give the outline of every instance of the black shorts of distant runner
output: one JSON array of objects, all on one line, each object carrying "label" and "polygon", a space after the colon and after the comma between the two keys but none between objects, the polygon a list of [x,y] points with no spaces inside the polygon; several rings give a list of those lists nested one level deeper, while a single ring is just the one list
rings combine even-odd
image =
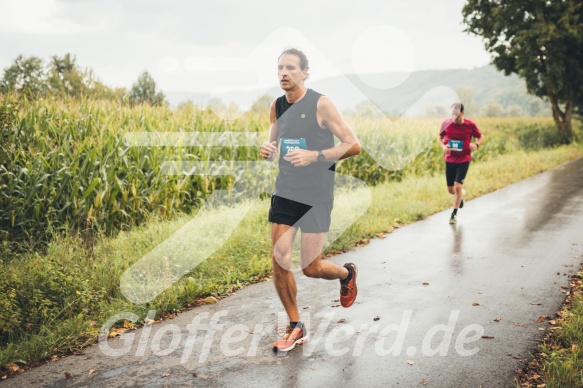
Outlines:
[{"label": "black shorts of distant runner", "polygon": [[457,182],[463,184],[468,171],[470,162],[454,163],[446,162],[446,174],[447,186],[454,186],[454,183]]}]

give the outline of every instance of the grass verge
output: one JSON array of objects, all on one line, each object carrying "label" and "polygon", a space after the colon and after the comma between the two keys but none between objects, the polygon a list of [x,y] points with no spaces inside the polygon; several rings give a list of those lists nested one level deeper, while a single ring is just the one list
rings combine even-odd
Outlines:
[{"label": "grass verge", "polygon": [[[210,302],[228,295],[238,288],[264,279],[271,271],[269,224],[265,221],[268,205],[268,201],[257,201],[223,247],[151,302],[144,305],[132,305],[121,293],[119,283],[122,273],[131,265],[190,221],[192,217],[182,216],[170,221],[158,221],[154,219],[133,230],[121,233],[115,238],[100,238],[94,245],[88,246],[77,236],[62,237],[51,242],[46,254],[30,254],[0,266],[0,280],[9,279],[6,284],[17,284],[19,288],[7,291],[6,295],[19,298],[29,315],[22,326],[20,317],[9,314],[22,329],[4,337],[8,340],[0,348],[0,368],[4,376],[20,372],[45,360],[76,351],[96,340],[101,325],[111,316],[122,311],[134,312],[145,319],[148,309],[156,309],[159,317],[192,307],[211,295]],[[406,177],[400,182],[387,182],[371,188],[371,206],[329,246],[327,254],[349,249],[362,244],[379,233],[390,232],[397,226],[413,222],[449,207],[452,199],[446,192],[444,177],[440,174]],[[468,199],[493,191],[571,160],[583,156],[581,145],[575,144],[533,152],[519,151],[472,164],[467,181]],[[354,209],[356,192],[337,194],[335,208]],[[30,284],[48,283],[46,289],[55,290],[55,294],[37,295]],[[219,209],[214,217],[229,217],[229,209]],[[0,300],[0,309],[9,307]]]},{"label": "grass verge", "polygon": [[518,370],[515,379],[515,386],[522,388],[540,387],[553,388],[574,388],[583,387],[583,273],[581,271],[570,278],[570,290],[566,291],[567,299],[561,310],[557,312],[555,317],[547,317],[551,323],[537,350],[527,364],[522,369]]}]

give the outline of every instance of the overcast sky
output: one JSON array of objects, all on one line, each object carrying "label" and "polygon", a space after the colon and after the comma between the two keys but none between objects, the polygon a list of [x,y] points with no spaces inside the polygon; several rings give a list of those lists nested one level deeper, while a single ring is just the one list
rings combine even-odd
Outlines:
[{"label": "overcast sky", "polygon": [[163,91],[206,92],[219,89],[258,89],[277,85],[276,67],[277,57],[284,47],[294,46],[304,50],[310,59],[311,79],[319,79],[339,74],[358,73],[365,81],[367,72],[402,71],[406,74],[416,70],[460,68],[470,69],[489,63],[489,56],[484,50],[480,39],[463,32],[461,12],[464,0],[366,0],[354,1],[328,0],[270,1],[126,0],[0,0],[0,69],[6,68],[18,54],[39,56],[46,60],[52,55],[62,55],[68,52],[76,55],[78,64],[91,67],[107,85],[130,87],[142,70],[149,70]]}]

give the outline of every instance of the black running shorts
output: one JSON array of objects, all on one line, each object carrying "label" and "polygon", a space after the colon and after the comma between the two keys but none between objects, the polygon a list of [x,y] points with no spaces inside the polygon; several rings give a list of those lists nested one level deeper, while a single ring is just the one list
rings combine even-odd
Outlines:
[{"label": "black running shorts", "polygon": [[274,223],[289,225],[301,229],[303,233],[320,233],[329,231],[331,220],[331,213],[333,206],[333,202],[325,202],[316,204],[312,206],[274,195],[272,195],[268,221]]},{"label": "black running shorts", "polygon": [[454,186],[454,182],[457,182],[463,184],[468,171],[470,162],[458,163],[454,163],[446,162],[446,178],[448,187]]}]

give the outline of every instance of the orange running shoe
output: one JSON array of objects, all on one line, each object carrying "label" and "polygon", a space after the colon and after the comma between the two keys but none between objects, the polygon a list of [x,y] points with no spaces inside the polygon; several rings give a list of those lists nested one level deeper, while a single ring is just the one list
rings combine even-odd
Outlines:
[{"label": "orange running shoe", "polygon": [[273,351],[279,351],[286,352],[292,350],[296,345],[300,345],[308,341],[309,336],[307,330],[302,322],[298,322],[293,330],[289,324],[286,328],[285,333],[282,338],[274,342],[273,347]]},{"label": "orange running shoe", "polygon": [[349,281],[347,282],[340,281],[341,286],[340,289],[340,301],[342,306],[346,308],[351,306],[354,302],[356,298],[357,294],[357,290],[356,281],[358,271],[356,265],[352,263],[347,263],[343,265],[352,275]]}]

